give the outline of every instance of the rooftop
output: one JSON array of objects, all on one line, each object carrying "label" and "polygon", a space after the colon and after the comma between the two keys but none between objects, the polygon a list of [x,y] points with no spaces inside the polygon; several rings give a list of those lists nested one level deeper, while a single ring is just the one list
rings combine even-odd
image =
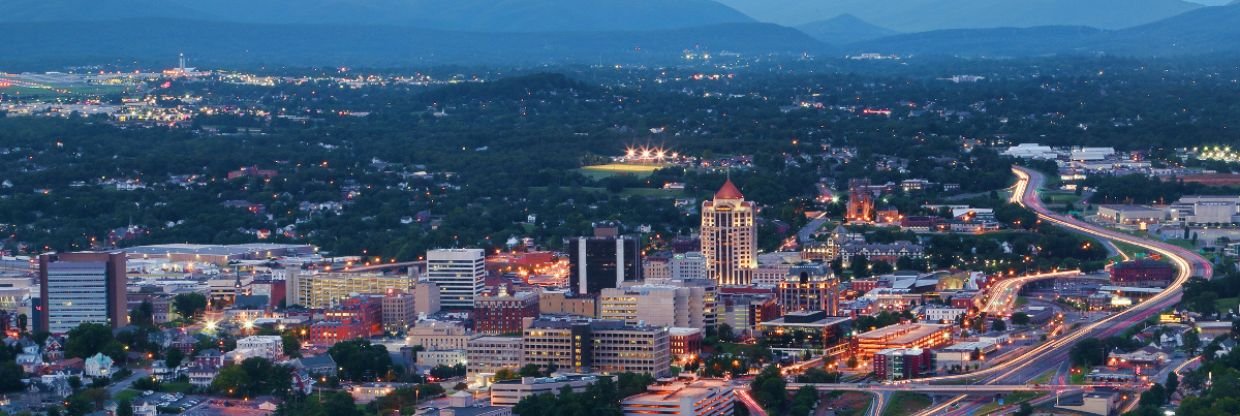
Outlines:
[{"label": "rooftop", "polygon": [[906,343],[911,343],[920,339],[928,336],[947,327],[948,325],[915,323],[892,325],[856,335],[859,340],[874,340],[884,342],[901,344]]}]

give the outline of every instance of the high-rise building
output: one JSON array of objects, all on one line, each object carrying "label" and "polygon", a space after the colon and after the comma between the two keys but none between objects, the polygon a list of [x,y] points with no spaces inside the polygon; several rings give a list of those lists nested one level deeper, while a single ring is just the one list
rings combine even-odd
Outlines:
[{"label": "high-rise building", "polygon": [[108,253],[73,253],[45,254],[39,257],[40,298],[45,311],[39,317],[41,321],[39,327],[55,334],[63,334],[83,323],[89,322],[105,324],[117,329],[128,324],[126,289],[126,256],[124,252]]},{"label": "high-rise building", "polygon": [[729,178],[716,193],[713,200],[703,202],[701,220],[701,247],[705,262],[707,277],[717,282],[719,286],[748,286],[751,282],[753,270],[757,268],[757,246],[755,214],[755,204],[746,200]]},{"label": "high-rise building", "polygon": [[620,287],[623,283],[642,280],[641,267],[642,262],[639,241],[632,236],[596,236],[594,237],[582,237],[569,240],[570,271],[569,282],[572,293],[596,295],[606,288]]},{"label": "high-rise building", "polygon": [[427,256],[427,281],[437,285],[440,292],[440,306],[446,308],[459,308],[463,309],[472,308],[475,300],[482,292],[486,277],[484,252],[480,249],[440,249],[428,251]]},{"label": "high-rise building", "polygon": [[830,316],[837,316],[839,312],[839,300],[840,296],[839,281],[834,277],[830,268],[820,263],[815,263],[795,266],[791,268],[786,279],[778,284],[776,289],[783,314],[804,311],[823,311]]}]

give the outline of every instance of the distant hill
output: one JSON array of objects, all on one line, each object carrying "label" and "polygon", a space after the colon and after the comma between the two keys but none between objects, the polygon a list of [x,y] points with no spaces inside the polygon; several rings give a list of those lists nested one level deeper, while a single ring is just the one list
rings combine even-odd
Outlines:
[{"label": "distant hill", "polygon": [[851,14],[869,23],[905,33],[948,29],[1053,26],[1085,26],[1108,29],[1117,29],[1144,24],[1202,7],[1201,4],[1180,0],[879,0],[720,0],[725,4],[762,21],[786,25],[797,26],[843,14]]},{"label": "distant hill", "polygon": [[936,55],[1002,57],[1033,56],[1088,52],[1087,46],[1095,43],[1097,37],[1107,32],[1099,29],[1075,26],[1047,26],[1030,28],[963,29],[945,30],[897,35],[851,45],[847,47],[853,53],[877,52],[904,55]]},{"label": "distant hill", "polygon": [[1240,48],[1240,1],[1226,6],[1208,7],[1188,12],[1181,15],[1144,25],[1117,31],[1100,40],[1096,46],[1101,49],[1116,51],[1118,53],[1148,55],[1177,55],[1223,53],[1236,53]]},{"label": "distant hill", "polygon": [[849,14],[843,14],[830,19],[804,24],[796,28],[816,39],[831,44],[846,44],[875,39],[898,34],[895,31],[874,25]]},{"label": "distant hill", "polygon": [[0,22],[94,21],[136,18],[161,18],[249,23],[371,25],[404,26],[446,30],[480,32],[534,32],[656,30],[694,27],[727,23],[749,23],[755,21],[746,15],[712,0],[360,0],[0,0],[4,13],[0,14]]},{"label": "distant hill", "polygon": [[167,19],[136,19],[85,23],[74,22],[0,23],[0,33],[20,42],[0,42],[0,65],[9,67],[45,63],[101,63],[133,60],[150,65],[168,64],[182,51],[198,66],[224,65],[231,66],[272,64],[302,66],[391,66],[415,64],[489,63],[512,64],[535,64],[549,62],[603,63],[666,62],[678,59],[684,50],[730,51],[745,54],[794,53],[831,53],[825,45],[796,30],[771,24],[737,23],[678,29],[639,31],[533,33],[477,33],[390,26],[325,25],[294,24],[288,25],[193,21]]},{"label": "distant hill", "polygon": [[1155,22],[1121,30],[1103,30],[1081,27],[1048,27],[944,30],[892,36],[849,45],[847,49],[852,53],[869,52],[893,53],[905,55],[1027,56],[1059,54],[1087,54],[1102,53],[1130,56],[1173,56],[1215,54],[1240,54],[1240,9],[1240,5],[1206,7]]}]

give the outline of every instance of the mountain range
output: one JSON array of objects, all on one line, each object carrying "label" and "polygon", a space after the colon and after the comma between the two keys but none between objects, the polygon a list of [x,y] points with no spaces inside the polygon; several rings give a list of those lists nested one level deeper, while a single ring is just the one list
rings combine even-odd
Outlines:
[{"label": "mountain range", "polygon": [[471,32],[535,32],[657,30],[684,28],[729,23],[754,23],[755,19],[712,0],[370,0],[15,0],[0,0],[0,22],[103,21],[130,18],[160,18],[241,23],[266,24],[382,25]]},{"label": "mountain range", "polygon": [[906,33],[950,29],[1051,26],[1086,26],[1105,29],[1119,29],[1152,22],[1203,7],[1201,4],[1178,0],[719,0],[724,4],[741,11],[758,20],[784,25],[797,26],[845,14],[850,14],[872,24]]},{"label": "mountain range", "polygon": [[11,68],[92,62],[166,62],[182,51],[198,64],[237,65],[373,65],[571,62],[597,64],[674,61],[690,50],[758,55],[774,54],[832,56],[869,52],[921,55],[994,56],[1000,57],[1102,53],[1137,56],[1155,56],[1240,53],[1240,4],[1209,7],[1173,0],[721,0],[519,0],[0,0],[0,31],[12,41],[0,43],[0,65]]}]

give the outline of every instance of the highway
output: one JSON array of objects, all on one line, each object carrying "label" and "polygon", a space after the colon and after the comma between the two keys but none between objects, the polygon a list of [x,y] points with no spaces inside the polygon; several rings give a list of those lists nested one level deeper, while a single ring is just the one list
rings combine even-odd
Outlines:
[{"label": "highway", "polygon": [[[1162,292],[1128,309],[1093,322],[1023,352],[1018,356],[989,368],[968,374],[924,378],[898,384],[900,390],[936,392],[956,391],[967,392],[963,387],[978,388],[996,387],[1008,391],[1020,390],[1014,386],[1026,386],[1027,382],[1049,371],[1058,371],[1068,359],[1070,348],[1079,341],[1088,337],[1104,338],[1118,333],[1179,302],[1183,285],[1194,275],[1209,279],[1213,274],[1212,264],[1191,250],[1114,231],[1052,212],[1043,205],[1038,194],[1045,180],[1041,173],[1021,167],[1012,167],[1017,178],[1011,201],[1035,212],[1041,222],[1049,223],[1072,232],[1104,240],[1121,242],[1159,254],[1177,267],[1178,272],[1174,281]],[[962,412],[952,407],[967,397],[962,395],[924,410],[918,415],[931,415]],[[1014,288],[1000,289],[1007,292],[988,302],[987,307],[996,309],[1007,308],[1008,295],[1014,298]],[[833,385],[835,390],[874,390],[868,386],[852,384]],[[963,381],[972,385],[955,387],[961,390],[951,390],[942,385],[928,386],[932,384],[957,384]],[[882,407],[872,406],[870,414],[881,413]],[[1012,285],[1025,283],[1012,278]],[[989,304],[997,299],[999,303]]]},{"label": "highway", "polygon": [[[1023,383],[1050,369],[1057,367],[1067,360],[1070,347],[1085,337],[1104,338],[1118,333],[1177,303],[1180,298],[1182,287],[1191,277],[1198,276],[1208,279],[1213,275],[1212,265],[1198,254],[1187,249],[1110,230],[1052,212],[1043,205],[1038,193],[1046,180],[1040,172],[1021,167],[1012,167],[1017,179],[1011,201],[1037,213],[1039,220],[1058,226],[1073,232],[1106,240],[1123,242],[1159,254],[1177,266],[1178,273],[1175,280],[1162,292],[1126,310],[1082,327],[1027,351],[1020,357],[981,371],[966,375],[935,377],[917,380],[924,383],[966,380],[973,380],[982,384]],[[961,396],[923,411],[920,415],[930,415],[942,413],[965,397]]]},{"label": "highway", "polygon": [[1013,311],[1013,307],[1020,290],[1024,285],[1035,281],[1054,278],[1078,276],[1082,274],[1079,270],[1072,270],[1030,275],[1000,280],[988,291],[988,295],[980,310],[988,316],[1009,316]]}]

